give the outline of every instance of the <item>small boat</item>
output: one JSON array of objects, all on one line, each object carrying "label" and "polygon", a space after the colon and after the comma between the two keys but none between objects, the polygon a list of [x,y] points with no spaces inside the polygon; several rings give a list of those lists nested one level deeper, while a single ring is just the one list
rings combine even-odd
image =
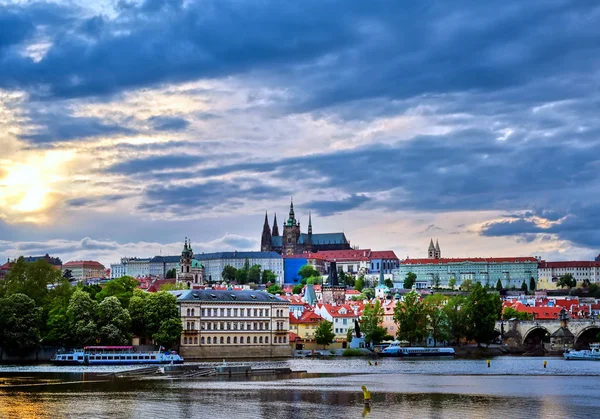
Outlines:
[{"label": "small boat", "polygon": [[82,349],[77,349],[69,351],[58,351],[50,361],[55,365],[132,365],[155,364],[182,364],[185,360],[174,351],[135,351],[133,346],[87,346]]},{"label": "small boat", "polygon": [[565,360],[600,360],[600,343],[590,343],[590,350],[578,350],[566,349],[563,355]]},{"label": "small boat", "polygon": [[389,357],[431,357],[454,356],[456,351],[452,348],[424,347],[408,347],[402,346],[400,341],[394,341],[379,353],[380,356]]}]

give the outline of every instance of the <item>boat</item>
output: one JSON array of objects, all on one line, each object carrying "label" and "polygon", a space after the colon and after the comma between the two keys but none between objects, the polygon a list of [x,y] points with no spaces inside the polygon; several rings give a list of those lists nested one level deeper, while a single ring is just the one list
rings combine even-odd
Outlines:
[{"label": "boat", "polygon": [[67,351],[58,351],[50,361],[55,365],[132,365],[155,364],[182,364],[185,360],[174,351],[135,351],[133,346],[87,346],[82,349],[78,349]]},{"label": "boat", "polygon": [[410,347],[402,346],[402,343],[398,341],[394,341],[379,353],[380,356],[389,357],[431,357],[454,356],[456,351],[452,348],[424,347]]},{"label": "boat", "polygon": [[600,360],[600,343],[590,343],[590,350],[580,350],[566,349],[563,355],[565,360]]}]

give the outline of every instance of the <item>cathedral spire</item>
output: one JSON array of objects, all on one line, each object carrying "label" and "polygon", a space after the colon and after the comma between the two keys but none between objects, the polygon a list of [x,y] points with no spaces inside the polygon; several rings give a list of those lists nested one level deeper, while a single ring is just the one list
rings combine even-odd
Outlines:
[{"label": "cathedral spire", "polygon": [[297,224],[295,217],[294,209],[293,204],[293,198],[292,196],[290,206],[289,217],[286,224],[288,226],[296,226]]},{"label": "cathedral spire", "polygon": [[275,212],[273,225],[272,232],[272,236],[275,237],[279,236],[279,234],[277,222],[276,214]]},{"label": "cathedral spire", "polygon": [[312,225],[311,214],[309,211],[309,215],[308,230],[308,234],[311,235],[312,235]]},{"label": "cathedral spire", "polygon": [[261,240],[261,251],[267,251],[271,250],[272,243],[271,236],[271,230],[269,226],[268,217],[267,211],[266,213],[265,211],[265,218],[264,222],[262,235]]}]

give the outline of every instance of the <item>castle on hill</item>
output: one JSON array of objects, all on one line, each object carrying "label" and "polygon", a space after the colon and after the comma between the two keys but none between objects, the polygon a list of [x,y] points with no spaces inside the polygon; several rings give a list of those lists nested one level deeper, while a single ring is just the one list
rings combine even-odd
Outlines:
[{"label": "castle on hill", "polygon": [[301,232],[300,223],[295,217],[293,200],[290,205],[289,217],[283,225],[283,235],[279,234],[276,214],[275,213],[272,230],[266,212],[261,239],[261,251],[274,251],[280,254],[285,255],[299,254],[306,252],[315,252],[327,250],[351,250],[350,243],[343,232],[314,234],[313,233],[311,216],[309,212],[308,230],[306,234]]}]

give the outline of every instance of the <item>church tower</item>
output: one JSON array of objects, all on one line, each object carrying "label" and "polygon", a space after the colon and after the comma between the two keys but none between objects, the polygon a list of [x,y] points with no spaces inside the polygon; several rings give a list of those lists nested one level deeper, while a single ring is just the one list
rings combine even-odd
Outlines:
[{"label": "church tower", "polygon": [[265,212],[265,218],[264,222],[262,235],[261,240],[261,251],[270,251],[272,250],[271,229],[270,230],[268,219],[267,212]]},{"label": "church tower", "polygon": [[177,282],[182,282],[187,283],[189,287],[194,281],[194,277],[192,272],[192,268],[193,260],[194,256],[193,251],[187,237],[186,236],[184,243],[184,247],[181,254],[179,268],[177,272],[176,277]]},{"label": "church tower", "polygon": [[441,259],[441,251],[440,249],[439,242],[436,238],[435,254],[435,258],[437,259]]},{"label": "church tower", "polygon": [[275,212],[274,219],[274,220],[272,232],[272,237],[278,237],[279,235],[278,225],[277,222],[276,214]]},{"label": "church tower", "polygon": [[300,237],[300,223],[295,219],[295,215],[293,205],[293,199],[290,205],[289,217],[284,225],[283,230],[283,240],[282,253],[285,255],[289,255],[297,253],[298,247],[298,241]]},{"label": "church tower", "polygon": [[436,257],[436,250],[432,240],[431,238],[430,243],[428,250],[428,258],[431,259],[435,259]]}]

